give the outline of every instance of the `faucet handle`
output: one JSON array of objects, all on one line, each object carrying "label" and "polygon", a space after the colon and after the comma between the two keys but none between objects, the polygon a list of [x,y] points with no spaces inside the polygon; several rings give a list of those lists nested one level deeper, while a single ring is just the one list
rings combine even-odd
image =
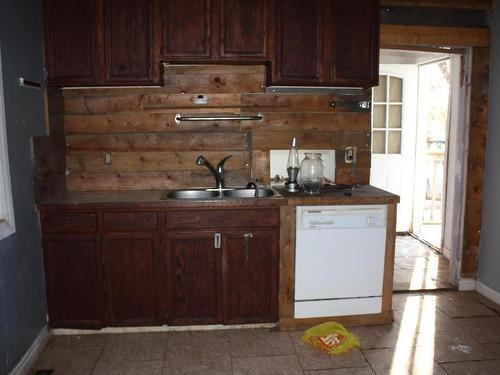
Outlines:
[{"label": "faucet handle", "polygon": [[220,169],[223,168],[225,163],[228,159],[232,157],[232,155],[229,155],[224,158],[218,163],[216,168],[220,173]]}]

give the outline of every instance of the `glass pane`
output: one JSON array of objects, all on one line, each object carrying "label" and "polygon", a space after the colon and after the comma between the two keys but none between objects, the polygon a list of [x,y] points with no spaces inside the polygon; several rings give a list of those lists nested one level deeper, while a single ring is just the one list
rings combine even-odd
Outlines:
[{"label": "glass pane", "polygon": [[373,110],[373,128],[385,128],[386,126],[386,105],[374,105]]},{"label": "glass pane", "polygon": [[385,152],[385,131],[373,131],[373,146],[372,151],[373,153],[384,154]]},{"label": "glass pane", "polygon": [[388,153],[391,154],[400,154],[401,152],[401,132],[399,131],[389,131],[388,134]]},{"label": "glass pane", "polygon": [[389,116],[388,127],[391,128],[401,128],[402,105],[389,105]]},{"label": "glass pane", "polygon": [[394,77],[390,77],[389,88],[389,101],[392,102],[402,102],[402,79],[400,78]]},{"label": "glass pane", "polygon": [[374,102],[385,102],[386,100],[387,77],[387,76],[383,75],[379,75],[379,86],[373,88],[373,98]]}]

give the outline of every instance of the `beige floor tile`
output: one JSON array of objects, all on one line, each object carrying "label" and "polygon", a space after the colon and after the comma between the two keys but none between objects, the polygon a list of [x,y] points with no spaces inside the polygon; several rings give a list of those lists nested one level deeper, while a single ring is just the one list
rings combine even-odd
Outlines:
[{"label": "beige floor tile", "polygon": [[205,356],[230,355],[230,334],[226,331],[187,331],[185,332],[181,332],[171,333],[168,344],[167,351],[168,354],[187,354],[195,356]]},{"label": "beige floor tile", "polygon": [[289,332],[291,337],[303,369],[308,370],[315,370],[340,368],[359,367],[368,366],[368,364],[365,360],[363,355],[359,349],[355,348],[346,353],[337,355],[331,355],[321,352],[301,340],[303,333],[302,331]]},{"label": "beige floor tile", "polygon": [[230,333],[231,353],[233,357],[273,356],[295,354],[295,349],[287,332],[281,332],[274,330],[237,330]]},{"label": "beige floor tile", "polygon": [[492,359],[493,357],[486,348],[471,336],[463,332],[437,332],[434,337],[434,360],[439,363],[478,360]]},{"label": "beige floor tile", "polygon": [[455,319],[457,324],[462,327],[465,332],[471,335],[477,340],[482,343],[500,343],[500,317],[487,317],[485,318],[473,318]]},{"label": "beige floor tile", "polygon": [[102,334],[90,334],[86,335],[56,335],[51,337],[49,343],[47,344],[47,348],[78,348],[91,347],[102,348],[106,341],[106,335]]},{"label": "beige floor tile", "polygon": [[433,353],[422,347],[404,347],[406,348],[364,350],[363,352],[371,366],[375,371],[377,375],[404,375],[408,374],[419,375],[446,375],[446,372],[437,364],[433,360]]},{"label": "beige floor tile", "polygon": [[399,298],[394,306],[393,312],[395,323],[408,330],[413,328],[413,332],[426,333],[452,331],[462,330],[462,327],[457,324],[456,320],[451,318],[436,308],[436,296],[429,294],[422,295],[409,294],[406,299]]},{"label": "beige floor tile", "polygon": [[436,306],[450,318],[465,317],[495,316],[496,314],[491,310],[467,294],[460,292],[444,292],[436,294]]},{"label": "beige floor tile", "polygon": [[167,353],[165,360],[163,371],[163,375],[182,375],[186,374],[193,375],[232,375],[231,358],[229,354],[198,355],[200,353],[186,352],[184,353]]},{"label": "beige floor tile", "polygon": [[34,371],[46,369],[52,369],[55,375],[90,375],[95,365],[99,355],[102,349],[94,347],[76,347],[66,347],[46,348],[40,356],[33,367]]},{"label": "beige floor tile", "polygon": [[130,362],[130,361],[126,363],[126,367],[124,375],[161,375],[163,365],[163,361],[159,360],[155,361],[138,361]]},{"label": "beige floor tile", "polygon": [[466,291],[468,292],[463,292],[465,296],[466,295],[469,296],[483,305],[487,307],[495,312],[499,315],[500,315],[500,305],[499,305],[482,295],[475,291]]},{"label": "beige floor tile", "polygon": [[395,348],[399,340],[403,340],[412,346],[411,338],[405,337],[399,338],[400,328],[397,324],[391,324],[393,325],[357,327],[353,327],[349,330],[360,340],[361,349],[390,348]]},{"label": "beige floor tile", "polygon": [[112,360],[145,361],[162,360],[164,356],[168,340],[168,333],[134,333],[132,334],[115,334],[109,335],[100,359]]},{"label": "beige floor tile", "polygon": [[500,344],[488,344],[486,345],[485,345],[489,353],[491,354],[492,358],[500,360]]},{"label": "beige floor tile", "polygon": [[377,374],[373,371],[371,367],[364,367],[362,368],[350,368],[344,369],[324,370],[320,370],[306,371],[305,370],[304,375],[375,375]]},{"label": "beige floor tile", "polygon": [[450,363],[442,364],[442,366],[446,371],[450,375],[496,375],[500,374],[500,361],[496,360],[494,361],[485,361],[463,362]]},{"label": "beige floor tile", "polygon": [[303,371],[298,360],[296,355],[289,355],[287,356],[272,356],[262,357],[240,358],[233,358],[233,374],[236,375],[302,375]]}]

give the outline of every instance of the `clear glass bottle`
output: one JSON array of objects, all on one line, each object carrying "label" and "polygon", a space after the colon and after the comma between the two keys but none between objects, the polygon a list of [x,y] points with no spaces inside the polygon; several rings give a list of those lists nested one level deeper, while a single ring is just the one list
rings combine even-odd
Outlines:
[{"label": "clear glass bottle", "polygon": [[320,188],[324,182],[324,171],[325,165],[321,157],[321,153],[305,153],[305,157],[302,161],[300,166],[300,170],[299,181],[303,188],[305,193],[313,195],[315,194],[319,194]]}]

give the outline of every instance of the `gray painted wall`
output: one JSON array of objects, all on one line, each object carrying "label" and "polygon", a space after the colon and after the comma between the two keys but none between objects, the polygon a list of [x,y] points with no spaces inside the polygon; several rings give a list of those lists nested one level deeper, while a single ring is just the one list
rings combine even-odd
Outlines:
[{"label": "gray painted wall", "polygon": [[499,107],[500,97],[500,0],[496,0],[491,19],[492,38],[491,43],[490,76],[488,126],[486,157],[485,186],[483,203],[482,230],[480,248],[479,271],[478,280],[500,293],[500,177],[500,105]]},{"label": "gray painted wall", "polygon": [[0,375],[6,374],[12,370],[33,342],[46,322],[46,313],[41,246],[37,216],[35,211],[31,148],[31,136],[44,134],[43,93],[39,90],[17,87],[16,80],[18,76],[37,81],[42,81],[43,73],[42,26],[42,0],[2,0],[0,7],[0,46],[2,50],[2,62],[10,168],[15,212],[16,232],[0,242]]}]

